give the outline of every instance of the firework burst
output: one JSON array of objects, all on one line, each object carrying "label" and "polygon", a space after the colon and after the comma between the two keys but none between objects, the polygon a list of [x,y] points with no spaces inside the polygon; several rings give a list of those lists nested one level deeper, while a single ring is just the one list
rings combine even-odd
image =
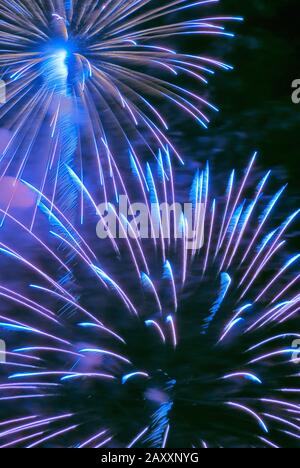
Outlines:
[{"label": "firework burst", "polygon": [[[193,80],[204,86],[217,67],[227,71],[232,67],[206,55],[194,55],[175,50],[171,47],[176,37],[176,46],[188,36],[198,39],[202,37],[232,37],[222,25],[227,20],[242,18],[210,16],[207,10],[216,0],[193,2],[186,0],[167,1],[162,5],[154,0],[132,1],[109,0],[105,1],[56,0],[38,1],[0,0],[1,31],[0,36],[0,64],[7,87],[7,102],[0,110],[2,123],[11,133],[0,160],[2,178],[8,175],[18,180],[24,178],[37,185],[42,192],[46,190],[53,202],[58,198],[64,200],[69,179],[64,166],[74,164],[80,178],[84,181],[85,165],[89,163],[89,173],[94,172],[106,198],[108,191],[115,188],[115,180],[127,163],[128,146],[139,162],[139,150],[143,149],[143,157],[155,154],[153,148],[169,146],[172,150],[171,157],[182,159],[168,138],[169,116],[164,114],[161,103],[163,101],[184,111],[205,129],[209,123],[207,111],[218,109],[194,91]],[[191,87],[183,86],[181,77],[191,79]],[[204,16],[199,19],[198,12]],[[75,203],[73,198],[68,204]]]},{"label": "firework burst", "polygon": [[[298,445],[300,430],[298,421],[300,409],[297,367],[292,363],[293,341],[299,337],[296,319],[299,309],[299,255],[290,255],[286,244],[288,231],[300,211],[293,212],[285,219],[279,219],[278,212],[286,186],[269,191],[270,171],[258,178],[253,174],[255,154],[241,179],[232,171],[224,194],[212,193],[209,166],[196,174],[189,197],[193,207],[204,206],[204,215],[195,214],[196,224],[204,222],[205,243],[203,249],[187,250],[187,223],[184,217],[180,220],[183,234],[182,239],[164,239],[157,243],[128,236],[116,245],[113,239],[95,242],[79,228],[75,227],[50,199],[39,192],[41,216],[47,215],[44,226],[51,225],[51,236],[44,234],[39,221],[39,232],[27,230],[22,222],[8,215],[4,231],[13,232],[36,245],[34,257],[16,247],[11,234],[1,242],[1,260],[6,277],[0,290],[2,300],[1,333],[7,344],[7,361],[1,372],[1,404],[0,441],[1,447],[233,447],[293,447]],[[151,198],[155,192],[157,200],[173,200],[174,186],[170,168],[161,171],[161,161],[169,156],[163,153],[157,168],[148,166],[141,178],[145,191],[147,179]],[[85,186],[85,208],[94,227],[96,202]],[[70,169],[77,190],[82,189],[80,178]],[[58,268],[64,272],[63,280],[57,282],[54,275]],[[18,267],[18,280],[6,276]],[[135,173],[131,184],[140,187],[139,177]],[[113,262],[111,252],[117,248],[117,256]]]}]

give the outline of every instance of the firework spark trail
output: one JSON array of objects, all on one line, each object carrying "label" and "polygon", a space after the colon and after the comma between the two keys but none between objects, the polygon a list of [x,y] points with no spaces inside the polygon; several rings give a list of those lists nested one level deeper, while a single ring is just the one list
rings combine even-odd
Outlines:
[{"label": "firework spark trail", "polygon": [[[36,1],[34,6],[27,0],[0,0],[1,31],[0,36],[0,66],[4,72],[3,78],[7,84],[7,103],[0,109],[0,118],[5,126],[11,130],[11,138],[1,157],[0,177],[11,174],[18,179],[25,178],[53,201],[72,209],[77,200],[68,188],[69,176],[65,168],[66,163],[74,168],[83,183],[87,161],[93,159],[93,166],[105,200],[108,192],[114,189],[126,159],[125,155],[129,148],[137,159],[137,146],[144,147],[145,153],[154,156],[158,145],[163,149],[168,143],[170,151],[170,162],[175,156],[183,162],[168,136],[168,116],[164,116],[160,101],[176,106],[206,129],[209,122],[206,112],[218,109],[192,89],[207,84],[207,76],[211,76],[216,68],[229,70],[233,67],[205,55],[194,55],[175,50],[167,45],[177,37],[178,43],[186,36],[233,37],[222,25],[229,20],[242,20],[237,17],[207,16],[207,9],[217,4],[216,0],[193,2],[188,0],[168,1],[163,5],[156,1],[123,2],[110,0],[105,3],[95,0],[82,3],[81,0]],[[180,75],[191,78],[190,89],[180,86]],[[83,191],[80,195],[81,222],[83,222]],[[32,227],[36,214],[36,207],[31,222]]]},{"label": "firework spark trail", "polygon": [[[206,200],[204,226],[206,244],[198,251],[188,250],[182,259],[182,245],[174,236],[155,247],[151,240],[140,240],[142,251],[134,249],[136,240],[128,236],[119,246],[119,251],[113,262],[114,246],[108,242],[107,254],[110,259],[107,269],[103,250],[94,243],[92,249],[82,226],[78,227],[46,196],[40,194],[43,203],[57,218],[56,225],[48,228],[54,233],[54,243],[36,228],[29,234],[22,222],[19,226],[41,250],[48,261],[38,266],[13,245],[1,249],[1,258],[13,266],[17,262],[33,273],[34,279],[17,287],[1,286],[1,294],[18,308],[18,314],[8,305],[2,314],[0,326],[8,345],[8,360],[1,372],[1,399],[4,405],[0,436],[0,446],[71,446],[75,447],[124,446],[235,446],[298,446],[300,430],[297,418],[300,411],[295,368],[290,355],[296,351],[290,343],[299,336],[293,320],[299,303],[297,256],[276,251],[268,261],[274,246],[282,242],[296,215],[288,216],[272,236],[277,222],[270,215],[270,199],[273,208],[282,204],[283,190],[267,196],[269,173],[255,182],[253,167],[256,161],[257,154],[252,159],[241,182],[229,175],[229,188],[225,198],[212,191],[207,167],[195,175],[192,192],[193,201]],[[68,290],[68,285],[59,285],[47,269],[58,260],[64,264],[67,252],[59,248],[63,239],[74,255],[73,275],[80,293],[74,297]],[[177,182],[161,171],[161,157],[151,168],[158,201],[171,200]],[[92,194],[85,193],[84,206],[86,219],[93,218],[93,227],[97,221]],[[148,167],[141,164],[140,178],[133,179],[143,198],[140,182],[146,183]],[[241,279],[246,273],[251,286],[241,300],[244,283]],[[61,306],[67,302],[74,311],[71,315],[60,314]],[[143,272],[145,257],[149,268],[149,275]],[[16,320],[26,307],[26,319]],[[135,278],[136,265],[140,273],[138,283]],[[32,416],[32,403],[39,416]],[[48,215],[44,208],[37,216]]]}]

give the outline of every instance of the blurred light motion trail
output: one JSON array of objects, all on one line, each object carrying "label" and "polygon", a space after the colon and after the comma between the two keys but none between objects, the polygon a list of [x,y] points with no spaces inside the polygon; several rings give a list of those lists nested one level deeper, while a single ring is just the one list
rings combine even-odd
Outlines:
[{"label": "blurred light motion trail", "polygon": [[[169,144],[171,161],[176,159],[183,163],[182,158],[168,137],[169,122],[174,108],[184,112],[205,130],[210,120],[207,112],[219,110],[202,96],[202,89],[217,69],[227,71],[233,68],[206,53],[195,55],[183,51],[185,38],[189,36],[200,42],[202,37],[229,39],[234,35],[223,27],[227,21],[243,19],[238,17],[210,16],[211,8],[218,4],[217,0],[192,1],[188,0],[160,1],[104,0],[67,0],[0,0],[0,68],[7,87],[7,103],[0,108],[1,125],[12,133],[0,157],[0,175],[13,177],[17,180],[24,178],[48,194],[53,203],[62,200],[69,209],[80,205],[83,223],[83,191],[78,201],[68,189],[70,180],[65,168],[66,164],[74,167],[83,183],[87,174],[93,174],[96,184],[102,187],[102,198],[106,201],[108,192],[115,189],[118,179],[125,178],[124,169],[128,168],[128,147],[131,152],[138,170],[142,160],[155,157],[157,147],[163,148]],[[31,228],[37,215],[34,210],[31,222]],[[7,207],[8,212],[12,202]]]},{"label": "blurred light motion trail", "polygon": [[[7,344],[7,361],[1,368],[1,396],[0,447],[7,447],[280,447],[298,447],[300,434],[299,369],[292,361],[293,341],[299,338],[299,255],[291,254],[289,243],[299,211],[293,210],[281,218],[279,212],[287,210],[286,187],[271,186],[271,172],[257,175],[254,169],[257,158],[255,153],[241,177],[233,170],[220,193],[218,180],[226,175],[211,173],[209,165],[198,171],[185,195],[196,206],[199,201],[205,204],[205,246],[200,250],[187,250],[187,236],[154,245],[152,240],[127,238],[115,248],[114,239],[100,240],[88,234],[90,225],[94,228],[99,219],[93,193],[84,187],[84,210],[88,225],[74,225],[53,201],[27,182],[27,187],[39,197],[38,222],[31,231],[8,213],[6,222],[1,231],[0,256],[0,331]],[[171,178],[172,167],[167,165],[168,155],[166,150],[150,165],[142,165],[139,175],[133,170],[131,183],[143,198],[146,187],[146,174],[150,169],[153,176],[152,183],[158,200],[181,200],[177,177]],[[71,277],[75,289],[69,290],[69,282],[55,280],[57,267]],[[75,190],[82,190],[80,179],[71,171]],[[182,229],[186,232],[186,219],[181,219]],[[161,160],[166,166],[161,176]],[[9,277],[10,271],[19,273]]]}]

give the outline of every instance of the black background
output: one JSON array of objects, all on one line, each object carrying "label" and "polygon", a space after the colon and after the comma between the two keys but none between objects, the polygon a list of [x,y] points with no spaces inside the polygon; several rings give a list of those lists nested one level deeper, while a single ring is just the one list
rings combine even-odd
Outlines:
[{"label": "black background", "polygon": [[[191,152],[200,161],[209,158],[215,163],[216,169],[221,170],[225,159],[227,165],[243,167],[254,150],[258,150],[261,155],[259,163],[262,167],[276,168],[278,174],[289,181],[291,190],[297,195],[298,191],[300,172],[299,158],[300,106],[291,103],[292,81],[300,77],[300,0],[223,0],[211,10],[216,15],[231,15],[244,17],[244,23],[227,23],[227,29],[237,34],[234,39],[217,40],[212,54],[235,66],[234,72],[217,73],[210,84],[208,94],[220,109],[220,113],[213,117],[208,132],[204,133],[180,123],[181,128],[187,136],[185,152]],[[190,40],[188,46],[197,51],[197,45]]]}]

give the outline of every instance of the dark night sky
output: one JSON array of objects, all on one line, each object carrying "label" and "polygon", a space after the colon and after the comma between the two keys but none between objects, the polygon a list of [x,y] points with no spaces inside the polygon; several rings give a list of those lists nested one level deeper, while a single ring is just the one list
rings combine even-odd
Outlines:
[{"label": "dark night sky", "polygon": [[280,174],[289,181],[294,193],[298,194],[300,171],[299,157],[300,107],[291,102],[291,84],[293,80],[300,77],[300,9],[299,0],[222,0],[217,10],[227,15],[243,16],[246,20],[242,23],[228,23],[227,28],[237,34],[235,39],[226,40],[220,45],[220,40],[216,41],[214,52],[227,62],[235,66],[235,71],[227,73],[219,72],[213,80],[210,90],[213,101],[221,110],[220,114],[212,116],[212,123],[207,133],[191,130],[191,127],[184,128],[184,122],[179,124],[192,136],[186,142],[187,146],[186,151],[199,154],[199,160],[210,158],[222,169],[222,161],[235,166],[244,165],[252,151],[258,149],[261,154],[260,164],[264,167],[273,167],[280,168]]},{"label": "dark night sky", "polygon": [[246,134],[245,144],[257,148],[261,151],[266,164],[285,164],[289,171],[289,177],[298,188],[298,179],[300,175],[299,154],[300,107],[295,105],[291,101],[291,84],[294,79],[300,77],[299,59],[300,55],[300,6],[298,0],[253,0],[249,1],[225,0],[229,10],[236,10],[244,16],[245,21],[239,29],[239,35],[232,51],[232,61],[236,66],[236,71],[231,79],[225,83],[225,89],[220,97],[223,103],[223,110],[233,116],[235,128]]}]

